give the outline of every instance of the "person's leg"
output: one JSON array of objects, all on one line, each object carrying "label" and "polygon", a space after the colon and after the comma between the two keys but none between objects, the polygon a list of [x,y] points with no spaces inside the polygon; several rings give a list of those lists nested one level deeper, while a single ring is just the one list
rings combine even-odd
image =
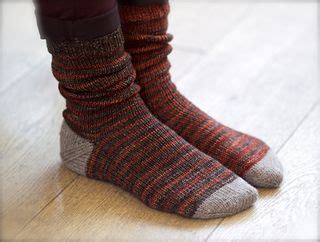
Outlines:
[{"label": "person's leg", "polygon": [[[116,11],[108,10],[107,15],[103,13],[97,16],[108,16],[112,21],[106,22],[105,29],[99,29],[99,33],[86,31],[88,21],[102,26],[96,16],[91,18],[77,19],[76,32],[73,25],[68,26],[71,32],[55,32],[55,29],[48,31],[53,36],[45,35],[49,52],[52,54],[52,71],[59,83],[59,90],[66,100],[66,108],[63,112],[64,121],[62,125],[60,139],[62,160],[68,168],[80,174],[92,178],[110,182],[133,194],[151,208],[173,213],[188,217],[201,218],[221,217],[233,214],[250,207],[257,198],[256,190],[218,162],[199,151],[154,117],[145,105],[139,95],[139,86],[133,82],[136,76],[131,61],[130,55],[124,51],[123,38],[119,24],[110,32],[119,18]],[[52,18],[57,27],[64,28],[66,23],[74,23],[66,19]],[[38,18],[44,29],[48,29],[47,23]]]},{"label": "person's leg", "polygon": [[75,38],[80,39],[88,39],[102,36],[113,31],[119,27],[120,23],[116,1],[117,0],[38,0],[34,0],[36,11],[37,21],[41,38],[62,39],[71,39]]},{"label": "person's leg", "polygon": [[37,5],[36,7],[39,13],[45,16],[55,18],[67,20],[75,20],[93,17],[103,14],[114,8],[116,4],[116,0],[89,0],[91,1],[85,0],[39,0],[35,2]]},{"label": "person's leg", "polygon": [[123,31],[125,38],[125,48],[132,56],[133,65],[137,72],[137,82],[141,87],[141,95],[144,101],[153,114],[161,121],[166,124],[190,143],[212,157],[216,159],[224,165],[242,177],[251,184],[258,187],[275,187],[279,186],[282,180],[282,167],[275,154],[265,143],[258,139],[226,127],[204,113],[178,92],[175,86],[171,81],[169,72],[170,64],[167,57],[171,50],[169,43],[172,39],[171,35],[167,33],[169,6],[166,0],[153,4],[151,0],[127,0],[121,2],[120,9],[120,13]]}]

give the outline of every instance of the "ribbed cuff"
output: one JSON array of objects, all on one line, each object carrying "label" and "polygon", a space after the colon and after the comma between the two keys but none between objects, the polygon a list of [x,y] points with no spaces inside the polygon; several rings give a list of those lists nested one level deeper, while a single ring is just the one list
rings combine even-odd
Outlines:
[{"label": "ribbed cuff", "polygon": [[35,13],[36,15],[39,32],[42,39],[65,40],[69,40],[78,39],[82,40],[91,39],[97,38],[108,34],[113,32],[120,27],[120,19],[117,6],[114,7],[114,8],[104,14],[97,16],[89,18],[76,20],[63,20],[42,15],[42,14],[36,11]]},{"label": "ribbed cuff", "polygon": [[[105,56],[108,56],[108,54],[115,55],[114,51],[121,49],[123,52],[123,46],[124,40],[122,32],[120,28],[102,37],[94,38],[96,39],[84,40],[75,39],[73,40],[55,40],[50,38],[47,41],[48,52],[54,55],[71,56],[78,56],[78,58],[72,58],[69,60],[69,64],[72,64],[72,61],[76,63],[75,65],[79,65],[81,64],[76,62],[81,61],[79,56],[87,56],[86,61],[91,62],[99,61],[100,59],[97,60],[93,58],[88,58],[98,54],[105,53]],[[91,63],[87,63],[88,65]]]},{"label": "ribbed cuff", "polygon": [[166,19],[169,13],[170,9],[170,8],[169,4],[161,4],[157,5],[155,4],[153,5],[138,6],[132,5],[119,5],[119,8],[121,17],[121,21],[122,23],[126,23],[143,22],[143,24],[146,24],[151,21],[163,19]]},{"label": "ribbed cuff", "polygon": [[120,4],[125,5],[138,5],[143,6],[147,5],[162,4],[168,3],[168,0],[118,0],[119,6]]}]

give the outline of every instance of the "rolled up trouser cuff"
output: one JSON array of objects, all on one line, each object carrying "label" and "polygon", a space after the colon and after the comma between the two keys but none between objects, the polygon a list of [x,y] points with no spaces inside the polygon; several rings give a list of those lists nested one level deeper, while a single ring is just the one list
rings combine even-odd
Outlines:
[{"label": "rolled up trouser cuff", "polygon": [[111,33],[120,27],[120,19],[117,6],[114,7],[114,8],[101,15],[96,16],[88,18],[75,20],[66,20],[45,16],[37,11],[35,12],[40,36],[43,39],[70,40],[73,39],[81,39],[79,40],[92,39],[97,38]]}]

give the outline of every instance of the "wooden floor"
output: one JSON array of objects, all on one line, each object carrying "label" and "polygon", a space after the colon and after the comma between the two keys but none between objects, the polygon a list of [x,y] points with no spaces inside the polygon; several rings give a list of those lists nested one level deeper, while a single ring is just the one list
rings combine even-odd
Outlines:
[{"label": "wooden floor", "polygon": [[274,190],[259,190],[260,198],[253,208],[232,217],[205,221],[188,219],[151,210],[127,193],[114,186],[79,176],[63,167],[59,157],[58,137],[64,101],[59,95],[56,82],[50,72],[50,57],[46,52],[45,43],[38,38],[31,1],[7,1],[2,5],[2,51],[0,101],[0,129],[2,194],[1,217],[2,239],[49,240],[71,239],[76,240],[141,241],[213,241],[237,239],[260,240],[319,239],[319,176],[320,146],[320,90],[318,75],[318,44],[317,1],[200,1],[172,1],[170,32],[175,33],[174,51],[171,57],[173,78],[182,92],[199,106],[217,119],[233,127],[265,139],[277,152],[285,169],[285,178],[281,188]]}]

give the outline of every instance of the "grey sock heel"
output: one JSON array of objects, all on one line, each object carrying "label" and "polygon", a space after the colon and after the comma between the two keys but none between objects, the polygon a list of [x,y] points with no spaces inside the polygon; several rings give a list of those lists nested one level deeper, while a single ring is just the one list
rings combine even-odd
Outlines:
[{"label": "grey sock heel", "polygon": [[92,143],[76,134],[67,124],[64,120],[61,127],[60,136],[60,154],[62,161],[66,167],[75,172],[81,175],[86,175],[86,171],[87,163],[88,159],[89,159],[93,149],[93,145]]}]

